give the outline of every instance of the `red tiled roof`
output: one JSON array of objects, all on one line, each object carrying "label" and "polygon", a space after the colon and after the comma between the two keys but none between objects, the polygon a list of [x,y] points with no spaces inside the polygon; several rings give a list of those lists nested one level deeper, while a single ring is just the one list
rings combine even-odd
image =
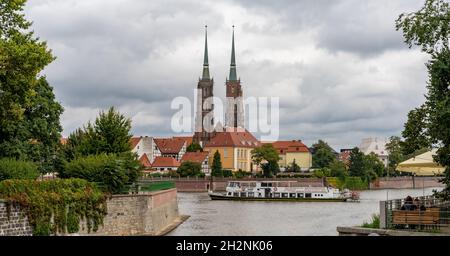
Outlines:
[{"label": "red tiled roof", "polygon": [[148,158],[147,154],[144,153],[139,159],[139,160],[144,167],[148,168],[152,167],[150,160]]},{"label": "red tiled roof", "polygon": [[62,145],[66,145],[68,141],[68,138],[66,138],[62,137],[61,139],[60,137],[60,144]]},{"label": "red tiled roof", "polygon": [[208,157],[209,153],[210,152],[205,151],[203,152],[186,152],[181,159],[180,163],[181,162],[182,163],[186,161],[196,162],[199,163],[203,163],[206,158]]},{"label": "red tiled roof", "polygon": [[178,162],[175,158],[169,157],[164,157],[158,156],[158,158],[157,156],[152,164],[152,167],[178,167],[180,166],[180,162]]},{"label": "red tiled roof", "polygon": [[251,133],[246,130],[242,132],[218,132],[210,141],[205,144],[205,147],[241,147],[254,148],[260,146],[261,144]]},{"label": "red tiled roof", "polygon": [[339,154],[339,158],[340,160],[345,162],[348,161],[349,161],[350,156],[351,152],[349,151],[344,151]]},{"label": "red tiled roof", "polygon": [[188,145],[192,144],[193,140],[193,136],[176,136],[175,138],[175,136],[172,138],[177,139],[184,140],[186,142],[186,146],[190,146]]},{"label": "red tiled roof", "polygon": [[170,154],[178,154],[183,146],[186,142],[186,141],[182,139],[170,138],[161,138],[159,139],[154,139],[154,141],[161,153]]},{"label": "red tiled roof", "polygon": [[130,139],[130,143],[131,149],[134,149],[136,146],[140,141],[142,137],[133,137]]},{"label": "red tiled roof", "polygon": [[278,141],[269,143],[270,145],[271,143],[276,150],[277,148],[278,153],[283,154],[287,153],[287,152],[291,153],[296,152],[309,152],[309,151],[308,147],[299,140],[293,140],[291,141]]}]

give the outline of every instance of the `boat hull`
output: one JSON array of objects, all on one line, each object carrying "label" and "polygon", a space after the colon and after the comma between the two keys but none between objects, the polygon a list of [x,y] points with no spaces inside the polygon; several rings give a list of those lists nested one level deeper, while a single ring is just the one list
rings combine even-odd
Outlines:
[{"label": "boat hull", "polygon": [[213,200],[221,200],[242,201],[267,201],[298,202],[345,202],[348,200],[345,198],[274,198],[252,197],[236,197],[217,194],[209,194],[210,198]]}]

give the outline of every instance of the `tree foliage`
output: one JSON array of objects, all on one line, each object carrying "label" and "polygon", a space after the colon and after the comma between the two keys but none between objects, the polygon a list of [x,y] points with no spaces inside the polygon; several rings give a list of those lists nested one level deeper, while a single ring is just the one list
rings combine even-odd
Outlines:
[{"label": "tree foliage", "polygon": [[402,152],[402,142],[400,137],[396,136],[390,136],[389,141],[386,145],[386,151],[387,149],[389,155],[387,171],[391,177],[397,175],[397,173],[396,169],[399,163],[400,163],[405,160],[405,158]]},{"label": "tree foliage", "polygon": [[212,170],[211,175],[214,177],[221,177],[223,176],[223,172],[222,167],[221,158],[220,154],[218,150],[217,149],[215,153],[214,153],[212,165]]},{"label": "tree foliage", "polygon": [[52,169],[52,159],[57,150],[60,137],[61,128],[59,118],[64,108],[55,100],[52,87],[48,83],[45,77],[40,75],[44,68],[55,59],[45,42],[40,41],[29,29],[32,24],[24,18],[23,9],[26,0],[0,0],[0,156],[24,160],[30,160],[38,162],[41,171],[46,172]]},{"label": "tree foliage", "polygon": [[89,122],[82,128],[78,129],[69,135],[67,144],[65,145],[66,153],[68,159],[73,159],[79,156],[85,156],[93,154],[108,153],[118,153],[129,152],[131,151],[129,142],[131,137],[131,119],[127,118],[113,107],[110,107],[107,112],[101,111],[93,125]]},{"label": "tree foliage", "polygon": [[449,47],[450,33],[450,4],[444,0],[426,0],[424,6],[419,11],[407,14],[401,14],[398,19],[396,25],[398,30],[402,30],[406,42],[409,46],[416,45],[421,46],[422,51],[429,53],[432,59],[427,63],[427,67],[429,75],[428,90],[425,103],[428,121],[428,133],[432,144],[438,147],[437,153],[434,157],[435,161],[446,168],[443,181],[446,186],[440,195],[447,199],[450,198],[450,91],[450,51]]},{"label": "tree foliage", "polygon": [[430,145],[430,139],[428,135],[428,131],[427,126],[428,126],[427,117],[427,110],[425,104],[419,107],[412,110],[408,113],[408,117],[407,121],[404,126],[404,130],[402,132],[402,136],[404,139],[404,141],[400,143],[403,155],[408,155],[422,148],[429,147]]},{"label": "tree foliage", "polygon": [[443,49],[448,49],[449,44],[450,22],[450,8],[449,3],[445,0],[426,0],[424,6],[419,11],[411,13],[404,13],[400,15],[396,21],[396,30],[402,30],[405,41],[411,48],[414,45],[421,46],[422,51],[432,54],[440,51]]},{"label": "tree foliage", "polygon": [[279,155],[277,151],[273,146],[272,144],[263,144],[262,146],[254,148],[251,153],[252,155],[252,160],[257,166],[261,166],[263,173],[265,177],[271,177],[279,172],[279,167],[278,162],[280,159]]},{"label": "tree foliage", "polygon": [[318,142],[312,145],[312,152],[313,150],[312,159],[312,164],[314,168],[320,168],[329,167],[329,166],[336,158],[334,154],[333,153],[332,149],[325,141],[321,140],[318,141]]},{"label": "tree foliage", "polygon": [[197,151],[203,152],[203,149],[200,144],[194,142],[192,143],[187,147],[186,151],[189,152],[199,152]]},{"label": "tree foliage", "polygon": [[202,176],[203,173],[201,171],[201,164],[196,162],[186,161],[185,161],[177,168],[177,172],[180,176],[181,177],[198,177]]},{"label": "tree foliage", "polygon": [[356,147],[351,151],[349,159],[349,167],[348,171],[350,176],[354,176],[363,177],[365,169],[364,154],[359,150],[360,149]]}]

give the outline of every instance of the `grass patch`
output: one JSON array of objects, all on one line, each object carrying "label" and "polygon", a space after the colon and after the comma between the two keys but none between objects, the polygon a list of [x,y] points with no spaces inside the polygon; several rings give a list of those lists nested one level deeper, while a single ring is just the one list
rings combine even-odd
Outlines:
[{"label": "grass patch", "polygon": [[372,214],[372,218],[371,222],[367,223],[369,222],[364,222],[362,226],[360,227],[367,228],[373,228],[377,229],[380,228],[380,216],[376,214],[374,214],[373,216]]},{"label": "grass patch", "polygon": [[163,181],[159,182],[154,182],[141,186],[140,190],[146,192],[151,192],[155,191],[164,190],[175,188],[175,186],[174,182],[168,181]]}]

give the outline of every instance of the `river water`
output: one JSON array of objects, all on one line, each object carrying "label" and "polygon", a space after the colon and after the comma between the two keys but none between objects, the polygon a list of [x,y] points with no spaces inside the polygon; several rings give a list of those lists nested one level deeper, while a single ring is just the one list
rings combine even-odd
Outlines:
[{"label": "river water", "polygon": [[[167,235],[176,236],[207,236],[216,235],[221,236],[225,235],[230,236],[240,235],[245,236],[279,236],[283,235],[296,236],[317,236],[321,235],[330,236],[338,235],[336,226],[359,226],[365,221],[370,221],[372,214],[379,214],[379,201],[389,199],[405,198],[407,196],[419,196],[432,194],[433,187],[424,189],[397,189],[362,191],[360,195],[360,202],[356,203],[344,202],[259,202],[221,201],[211,200],[206,193],[178,193],[179,213],[185,215],[190,215],[189,219]],[[440,190],[442,188],[434,188]]]}]

